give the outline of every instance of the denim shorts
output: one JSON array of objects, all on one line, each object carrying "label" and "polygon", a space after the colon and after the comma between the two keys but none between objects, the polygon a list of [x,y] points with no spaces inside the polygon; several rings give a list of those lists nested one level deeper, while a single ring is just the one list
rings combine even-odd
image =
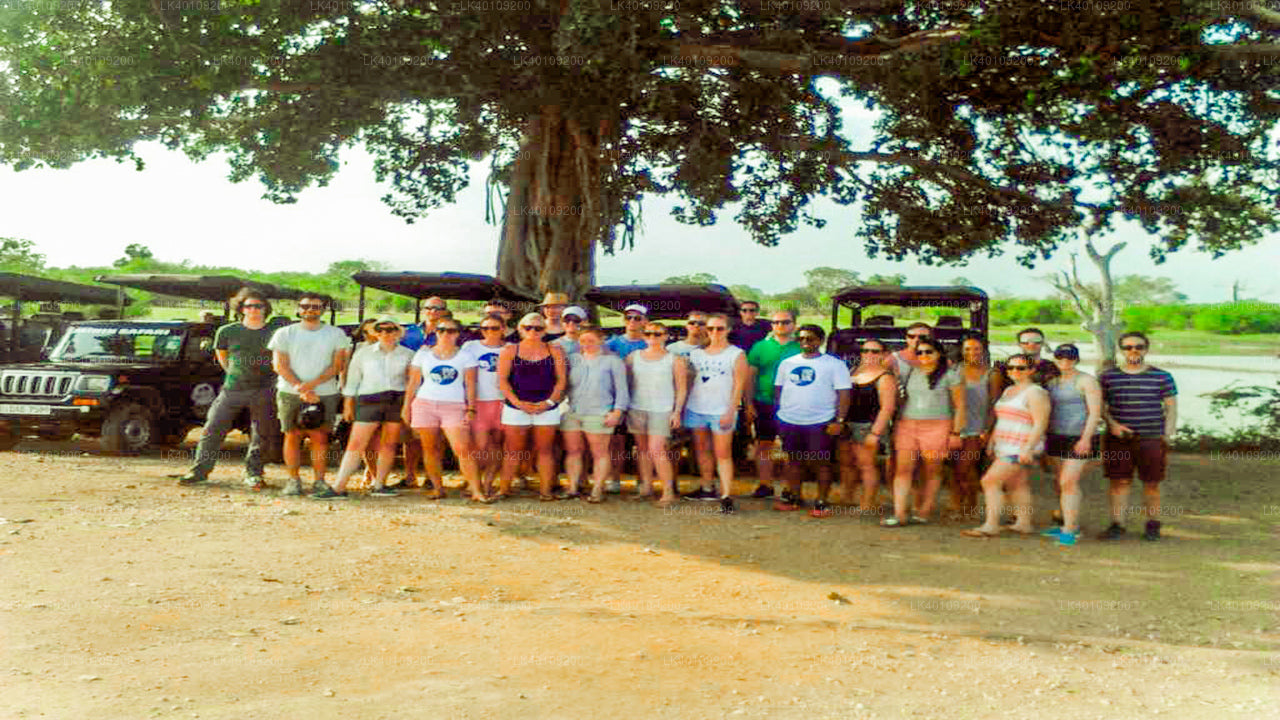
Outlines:
[{"label": "denim shorts", "polygon": [[733,423],[729,429],[720,428],[720,416],[707,414],[696,413],[686,408],[682,418],[683,425],[691,430],[708,429],[714,434],[731,434],[736,430],[737,420],[737,414],[735,411]]}]

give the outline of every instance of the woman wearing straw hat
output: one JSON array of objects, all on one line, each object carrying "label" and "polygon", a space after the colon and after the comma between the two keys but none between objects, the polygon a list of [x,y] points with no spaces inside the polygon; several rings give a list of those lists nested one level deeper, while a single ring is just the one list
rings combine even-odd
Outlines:
[{"label": "woman wearing straw hat", "polygon": [[549,343],[559,338],[565,334],[566,330],[563,324],[563,313],[570,303],[569,297],[566,293],[548,292],[539,308],[546,321],[546,330],[542,340]]}]

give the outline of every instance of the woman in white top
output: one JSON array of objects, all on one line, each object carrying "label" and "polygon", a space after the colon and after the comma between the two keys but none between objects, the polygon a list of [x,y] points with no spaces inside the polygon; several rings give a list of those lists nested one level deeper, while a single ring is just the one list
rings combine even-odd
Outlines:
[{"label": "woman in white top", "polygon": [[419,348],[411,363],[402,414],[419,436],[423,449],[424,469],[433,486],[429,499],[442,499],[446,497],[439,440],[442,429],[458,461],[473,502],[491,502],[480,488],[478,470],[472,448],[469,426],[476,413],[477,362],[468,353],[463,353],[457,343],[461,330],[460,324],[451,317],[436,322],[436,345]]},{"label": "woman in white top", "polygon": [[627,427],[634,436],[638,452],[639,498],[652,497],[655,474],[662,487],[662,494],[658,501],[660,507],[668,507],[679,501],[675,485],[674,466],[665,446],[673,430],[679,428],[688,390],[688,365],[683,359],[667,351],[665,345],[668,335],[666,327],[659,322],[648,322],[644,328],[645,348],[628,354],[626,360],[631,390],[631,403],[627,417]]},{"label": "woman in white top", "polygon": [[503,398],[497,382],[498,358],[503,348],[508,344],[505,338],[506,324],[501,314],[491,313],[483,318],[479,325],[481,339],[468,341],[462,347],[462,351],[476,361],[476,411],[470,423],[474,454],[481,477],[481,487],[485,496],[493,495],[493,484],[501,465],[502,434],[501,421]]},{"label": "woman in white top", "polygon": [[[689,356],[693,378],[683,418],[684,425],[692,430],[702,486],[693,496],[698,499],[719,499],[724,514],[735,512],[731,496],[734,468],[732,453],[732,438],[748,375],[748,365],[745,353],[728,342],[729,319],[720,313],[709,315],[706,328],[712,341],[707,347],[694,349]],[[718,494],[709,489],[714,473],[719,475],[720,489]]]},{"label": "woman in white top", "polygon": [[[312,496],[321,499],[344,497],[348,480],[361,464],[362,456],[376,434],[379,439],[375,474],[371,480],[370,495],[394,495],[395,491],[386,488],[385,482],[396,456],[396,449],[402,428],[400,414],[406,384],[408,367],[414,353],[399,344],[403,328],[390,317],[380,317],[373,322],[371,328],[378,338],[377,344],[361,344],[348,364],[342,391],[344,398],[342,418],[353,425],[339,469],[335,488],[327,493],[323,487]],[[369,464],[369,457],[366,453],[365,462]]]}]

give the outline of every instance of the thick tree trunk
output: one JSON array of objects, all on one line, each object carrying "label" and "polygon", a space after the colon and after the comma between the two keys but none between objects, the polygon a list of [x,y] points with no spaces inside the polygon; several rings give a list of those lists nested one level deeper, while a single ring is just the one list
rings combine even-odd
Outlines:
[{"label": "thick tree trunk", "polygon": [[513,166],[497,261],[497,277],[509,285],[540,295],[546,292],[565,292],[576,303],[594,283],[594,253],[602,222],[599,191],[600,173],[599,139],[582,131],[573,120],[563,118],[556,106],[544,108],[541,115],[529,121],[522,147]]}]

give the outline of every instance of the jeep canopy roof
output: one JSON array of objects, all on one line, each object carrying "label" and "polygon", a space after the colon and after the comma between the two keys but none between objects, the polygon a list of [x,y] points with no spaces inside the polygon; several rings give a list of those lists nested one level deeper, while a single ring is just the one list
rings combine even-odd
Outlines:
[{"label": "jeep canopy roof", "polygon": [[736,320],[739,309],[739,303],[725,286],[716,284],[666,284],[662,285],[622,285],[594,287],[585,293],[586,299],[606,309],[621,312],[628,305],[637,303],[648,307],[648,318],[653,320],[682,318],[692,311],[725,314]]},{"label": "jeep canopy roof", "polygon": [[832,296],[833,302],[848,306],[893,305],[931,307],[935,305],[945,307],[958,301],[971,300],[985,303],[988,298],[985,292],[977,288],[968,286],[850,286],[840,290]]},{"label": "jeep canopy roof", "polygon": [[243,287],[249,287],[267,295],[269,299],[299,299],[309,291],[245,279],[229,275],[153,274],[98,275],[95,281],[128,287],[159,294],[184,298],[225,302]]},{"label": "jeep canopy roof", "polygon": [[[462,301],[485,301],[496,299],[518,306],[535,305],[540,298],[508,286],[493,276],[480,274],[449,272],[439,273],[411,271],[397,272],[375,271],[360,271],[351,276],[360,286],[360,305],[359,320],[364,320],[364,298],[365,288],[372,288],[395,294],[413,298],[419,302],[432,296]],[[415,309],[415,322],[420,316],[420,307]]]},{"label": "jeep canopy roof", "polygon": [[[0,297],[10,297],[22,302],[28,301],[47,302],[63,302],[79,304],[99,304],[114,305],[118,302],[117,289],[12,273],[0,273]],[[131,302],[127,297],[125,303]]]}]

